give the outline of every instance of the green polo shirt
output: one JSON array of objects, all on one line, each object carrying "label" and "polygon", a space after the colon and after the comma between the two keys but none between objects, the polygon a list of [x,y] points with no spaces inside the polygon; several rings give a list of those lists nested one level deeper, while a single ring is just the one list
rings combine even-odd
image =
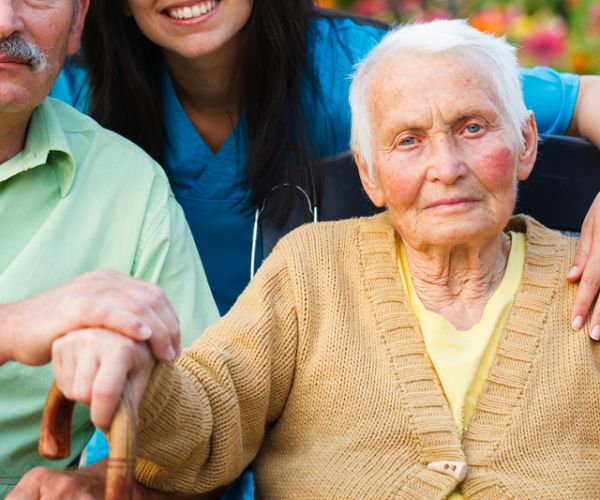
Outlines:
[{"label": "green polo shirt", "polygon": [[[187,344],[218,316],[195,245],[182,212],[174,198],[162,169],[139,148],[61,102],[49,99],[34,111],[29,126],[24,150],[0,166],[0,303],[14,302],[60,285],[83,273],[103,267],[113,268],[138,278],[156,283],[162,287],[173,304],[181,321],[182,343]],[[77,407],[74,414],[71,459],[48,463],[37,454],[37,444],[42,408],[53,377],[51,367],[26,367],[13,362],[0,366],[0,498],[4,497],[26,471],[38,465],[65,467],[80,453],[93,431],[86,407]]]}]

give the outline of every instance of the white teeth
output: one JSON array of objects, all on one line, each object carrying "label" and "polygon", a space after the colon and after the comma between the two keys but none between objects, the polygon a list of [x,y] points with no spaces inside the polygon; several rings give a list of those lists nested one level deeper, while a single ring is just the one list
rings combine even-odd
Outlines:
[{"label": "white teeth", "polygon": [[201,2],[192,6],[188,6],[184,7],[165,9],[166,14],[170,17],[174,19],[189,19],[201,16],[211,11],[216,7],[217,3],[215,0],[210,0],[207,2]]}]

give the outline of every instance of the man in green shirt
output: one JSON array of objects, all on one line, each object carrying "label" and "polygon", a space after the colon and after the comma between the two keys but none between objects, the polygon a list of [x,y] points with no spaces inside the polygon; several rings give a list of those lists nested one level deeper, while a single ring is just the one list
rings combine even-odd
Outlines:
[{"label": "man in green shirt", "polygon": [[[149,340],[149,345],[157,359],[173,359],[181,341],[187,344],[217,317],[217,311],[182,211],[175,202],[163,170],[135,145],[104,129],[89,118],[47,96],[67,54],[76,52],[89,0],[0,0],[0,409],[0,498],[4,497],[25,472],[37,465],[66,466],[76,458],[93,432],[87,408],[76,407],[73,424],[72,456],[55,464],[46,463],[36,452],[42,406],[53,378],[51,366],[33,367],[50,361],[52,340],[73,330],[95,328],[115,331],[137,340]],[[90,352],[90,376],[103,371]],[[122,373],[105,370],[105,380],[127,375],[125,366]]]}]

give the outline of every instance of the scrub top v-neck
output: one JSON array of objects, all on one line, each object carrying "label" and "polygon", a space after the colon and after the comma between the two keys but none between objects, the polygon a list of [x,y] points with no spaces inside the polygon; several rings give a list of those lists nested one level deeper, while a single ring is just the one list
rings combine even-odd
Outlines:
[{"label": "scrub top v-neck", "polygon": [[[252,189],[245,183],[247,157],[246,122],[243,116],[219,150],[215,152],[209,147],[195,128],[185,111],[176,93],[168,69],[162,64],[162,77],[163,105],[167,138],[164,166],[176,198],[182,206],[194,237],[216,302],[222,315],[226,312],[244,288],[249,279],[250,260],[240,259],[240,255],[250,255],[254,215],[254,206],[252,202]],[[261,261],[263,256],[257,256],[257,262]]]}]

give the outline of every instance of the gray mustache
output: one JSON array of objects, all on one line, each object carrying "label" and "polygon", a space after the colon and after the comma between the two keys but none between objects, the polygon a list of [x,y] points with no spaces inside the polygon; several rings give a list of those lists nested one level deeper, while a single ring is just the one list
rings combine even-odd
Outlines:
[{"label": "gray mustache", "polygon": [[24,39],[16,35],[12,35],[8,37],[0,39],[0,54],[10,57],[19,59],[27,62],[35,72],[43,71],[47,65],[47,60],[46,56],[36,43]]}]

